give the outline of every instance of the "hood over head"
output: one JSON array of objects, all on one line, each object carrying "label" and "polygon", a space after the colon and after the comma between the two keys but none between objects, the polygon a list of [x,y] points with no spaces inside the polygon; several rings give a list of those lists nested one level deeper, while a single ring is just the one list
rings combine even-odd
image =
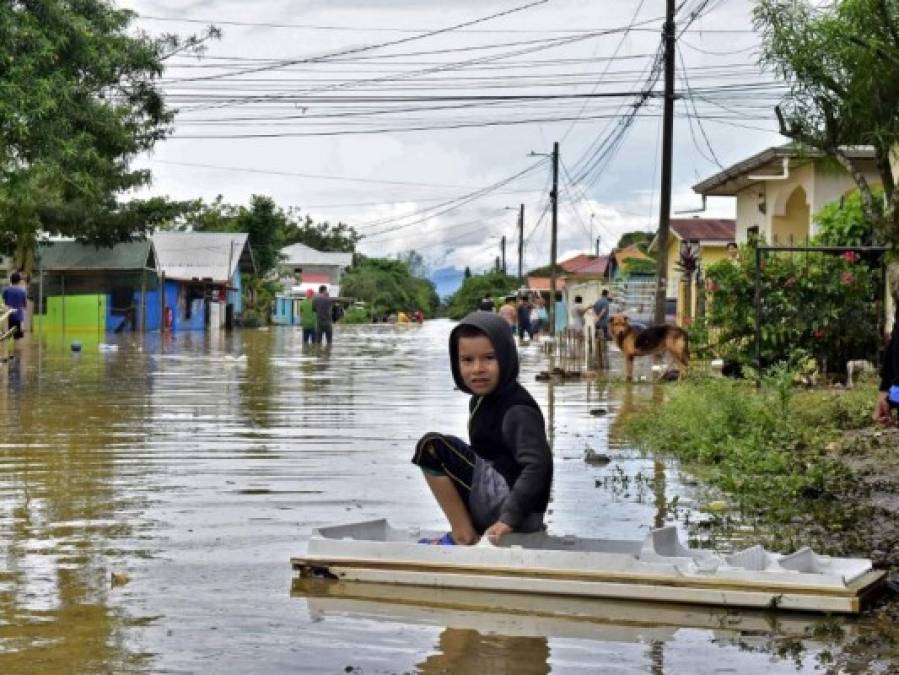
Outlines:
[{"label": "hood over head", "polygon": [[494,393],[501,391],[510,385],[516,382],[519,372],[519,361],[514,336],[508,322],[498,315],[491,312],[481,311],[475,311],[463,318],[450,334],[449,347],[452,374],[457,387],[468,394],[474,394],[465,384],[460,372],[458,350],[459,331],[464,326],[473,326],[485,334],[490,340],[496,352],[499,364],[500,374],[498,386]]}]

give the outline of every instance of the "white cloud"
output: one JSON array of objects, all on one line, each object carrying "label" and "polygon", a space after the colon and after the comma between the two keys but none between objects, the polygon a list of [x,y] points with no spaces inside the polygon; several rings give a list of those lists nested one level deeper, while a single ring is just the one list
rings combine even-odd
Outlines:
[{"label": "white cloud", "polygon": [[[421,211],[471,191],[464,186],[487,186],[520,171],[534,161],[529,151],[548,152],[553,141],[563,138],[562,157],[567,171],[580,175],[592,156],[592,145],[619,122],[615,118],[564,123],[346,136],[239,139],[167,140],[140,163],[153,169],[154,181],[148,192],[180,199],[224,195],[225,200],[244,204],[252,193],[271,194],[282,206],[299,206],[318,219],[349,222],[364,232],[384,232],[388,226],[364,224]],[[380,29],[435,29],[516,6],[513,0],[441,3],[409,0],[254,0],[252,14],[237,0],[128,0],[121,4],[152,16],[323,26],[348,26],[370,30],[317,30],[224,25],[225,39],[211,45],[201,68],[186,68],[184,59],[175,62],[167,77],[194,77],[216,73],[210,66],[226,56],[260,59],[292,59],[408,37],[410,33]],[[618,151],[602,172],[586,172],[576,187],[563,191],[559,214],[559,253],[592,252],[598,235],[606,252],[626,230],[653,230],[658,218],[659,117],[638,117]],[[545,167],[530,177],[449,213],[363,241],[360,249],[371,255],[418,248],[434,263],[481,268],[491,267],[503,233],[507,236],[507,264],[517,269],[516,212],[503,209],[526,203],[526,234],[531,232],[544,202],[548,172]],[[405,56],[403,60],[420,64],[400,67],[368,59],[342,64],[308,64],[244,76],[238,85],[225,79],[169,85],[173,102],[182,108],[176,136],[320,129],[309,119],[273,125],[210,126],[189,121],[256,114],[249,105],[187,113],[197,102],[177,98],[178,91],[195,95],[266,91],[285,92],[320,86],[300,79],[372,79],[393,71],[470,58],[490,52],[481,50],[439,55]],[[596,2],[562,0],[477,26],[478,30],[535,31],[510,33],[472,32],[452,33],[365,54],[406,53],[546,38],[555,29],[621,26],[631,18],[638,0]],[[681,48],[694,88],[727,81],[768,78],[750,70],[755,55],[739,50],[758,41],[751,33],[717,33],[715,29],[751,26],[748,3],[722,3],[693,26],[704,31],[685,34]],[[720,169],[708,159],[703,130],[722,164],[728,165],[780,141],[775,133],[726,126],[721,119],[707,119],[701,130],[680,116],[675,125],[673,210],[697,208],[700,202],[689,186]],[[653,52],[659,40],[657,21],[623,38],[618,34],[519,58],[610,57],[625,57]],[[606,61],[559,66],[544,71],[553,74],[531,92],[592,91]],[[505,118],[613,112],[622,101],[601,99],[588,104],[527,101],[507,108]],[[433,92],[435,73],[392,83],[376,82],[347,91],[405,95]],[[598,89],[632,89],[647,60],[641,57],[615,63]],[[527,267],[549,263],[548,216],[526,244]],[[297,172],[464,187],[427,187],[305,178],[289,175]],[[202,25],[141,20],[138,25],[152,32],[196,32]],[[323,112],[322,103],[273,106],[266,114],[314,115]],[[708,216],[733,216],[731,201],[710,200]],[[283,173],[267,174],[182,166],[171,162],[233,167]],[[376,123],[361,116],[340,122],[343,130]],[[473,110],[452,113],[460,118],[496,118],[496,114]],[[432,125],[439,113],[409,112],[407,116]],[[447,77],[478,77],[494,70],[459,70]],[[642,9],[639,20],[654,19],[660,10],[656,5]],[[737,112],[748,108],[747,100],[736,98],[726,104]],[[746,125],[773,128],[773,121],[749,120]],[[583,75],[581,87],[566,84],[566,78]],[[377,117],[376,126],[389,126],[391,115]]]}]

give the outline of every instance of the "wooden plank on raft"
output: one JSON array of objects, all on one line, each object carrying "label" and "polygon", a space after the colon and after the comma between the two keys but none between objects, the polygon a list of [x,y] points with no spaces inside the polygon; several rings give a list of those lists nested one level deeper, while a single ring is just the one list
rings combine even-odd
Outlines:
[{"label": "wooden plank on raft", "polygon": [[[496,592],[521,592],[523,577],[527,577],[528,593],[539,595],[564,596],[712,605],[734,607],[773,608],[789,610],[850,613],[859,613],[864,603],[864,598],[830,588],[781,588],[777,585],[759,586],[720,583],[709,586],[665,583],[668,579],[651,582],[646,579],[639,580],[584,578],[585,575],[544,576],[519,573],[502,573],[498,570],[460,573],[413,565],[402,568],[357,567],[343,561],[327,566],[328,572],[338,579],[371,583],[384,583],[453,589],[486,590]],[[868,589],[879,584],[885,573],[877,570],[861,580]]]}]

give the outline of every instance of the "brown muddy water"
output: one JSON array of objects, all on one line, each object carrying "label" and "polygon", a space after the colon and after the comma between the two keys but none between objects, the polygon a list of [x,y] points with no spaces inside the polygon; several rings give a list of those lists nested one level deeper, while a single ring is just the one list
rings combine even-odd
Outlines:
[{"label": "brown muddy water", "polygon": [[[415,439],[428,429],[465,434],[466,399],[452,388],[445,345],[451,323],[437,320],[422,327],[339,327],[334,348],[304,350],[297,331],[285,328],[210,336],[185,334],[117,340],[118,351],[103,351],[86,339],[80,355],[69,351],[70,338],[17,344],[18,358],[0,370],[0,672],[431,673],[746,673],[815,672],[831,649],[819,639],[796,640],[809,626],[810,617],[723,613],[709,609],[617,603],[536,600],[525,595],[486,601],[493,611],[462,611],[443,593],[398,594],[395,588],[330,588],[314,583],[294,583],[288,558],[301,551],[312,527],[384,516],[402,526],[441,527],[441,517],[410,457]],[[675,467],[608,442],[609,426],[629,396],[653,396],[652,388],[578,382],[555,385],[534,381],[546,358],[533,346],[523,348],[523,381],[543,407],[557,460],[549,525],[552,532],[635,539],[666,517],[675,497],[682,509],[697,500],[695,485],[681,479]],[[587,448],[612,457],[606,466],[584,463]]]}]

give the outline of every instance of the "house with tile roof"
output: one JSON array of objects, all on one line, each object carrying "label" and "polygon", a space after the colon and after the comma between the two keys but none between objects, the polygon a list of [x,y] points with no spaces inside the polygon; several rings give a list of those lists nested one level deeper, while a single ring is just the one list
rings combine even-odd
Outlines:
[{"label": "house with tile roof", "polygon": [[[671,218],[670,223],[670,231],[667,254],[667,288],[666,295],[668,299],[678,298],[678,286],[683,273],[677,268],[682,247],[690,245],[696,257],[700,268],[705,269],[710,265],[727,257],[727,245],[735,242],[736,230],[736,223],[734,219],[696,218]],[[649,253],[658,252],[657,235],[650,244]]]}]

